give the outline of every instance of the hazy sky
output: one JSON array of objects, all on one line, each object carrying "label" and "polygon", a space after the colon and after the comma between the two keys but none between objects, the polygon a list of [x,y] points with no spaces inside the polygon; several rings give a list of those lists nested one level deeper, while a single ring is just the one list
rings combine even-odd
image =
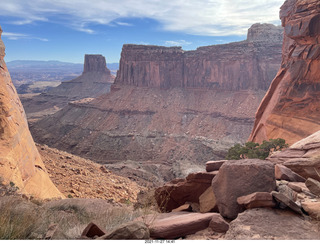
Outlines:
[{"label": "hazy sky", "polygon": [[2,39],[6,46],[6,61],[19,60],[55,60],[82,63],[85,54],[101,54],[105,56],[108,63],[119,61],[122,45],[126,43],[168,46],[181,46],[186,50],[196,49],[196,47],[245,40],[247,30],[253,23],[271,23],[279,25],[279,9],[285,0],[0,0],[0,24],[3,30]]}]

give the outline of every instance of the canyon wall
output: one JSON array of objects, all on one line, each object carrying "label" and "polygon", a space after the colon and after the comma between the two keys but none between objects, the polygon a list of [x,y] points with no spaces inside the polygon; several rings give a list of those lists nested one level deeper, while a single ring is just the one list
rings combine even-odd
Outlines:
[{"label": "canyon wall", "polygon": [[272,138],[283,138],[290,144],[308,136],[320,129],[320,24],[320,1],[316,0],[287,0],[281,8],[280,16],[285,33],[282,50],[282,60],[281,67],[275,78],[272,82],[268,91],[261,103],[256,113],[255,124],[249,139],[258,142]]},{"label": "canyon wall", "polygon": [[[0,175],[2,183],[7,184],[13,184],[18,187],[22,193],[39,198],[62,198],[64,197],[53,184],[48,175],[30,133],[25,115],[25,113],[15,88],[12,82],[4,60],[5,52],[5,46],[0,38],[0,123]],[[1,37],[2,30],[0,26],[0,37]]]},{"label": "canyon wall", "polygon": [[245,41],[226,44],[201,47],[194,51],[185,51],[178,47],[169,47],[138,45],[124,45],[121,55],[120,66],[115,82],[118,85],[131,85],[141,87],[154,87],[166,89],[177,87],[186,88],[207,88],[232,91],[247,90],[266,90],[269,86],[276,73],[279,68],[281,56],[281,43],[283,32],[282,28],[269,24],[255,24],[248,31],[248,39]]},{"label": "canyon wall", "polygon": [[[246,142],[253,125],[255,112],[269,85],[280,65],[281,57],[281,29],[274,26],[256,24],[253,28],[258,28],[247,41],[199,48],[194,51],[184,51],[178,47],[165,47],[134,45],[124,45],[117,77],[109,92],[91,100],[71,102],[60,111],[33,124],[30,129],[37,141],[93,160],[105,165],[113,171],[138,181],[151,182],[156,185],[176,177],[183,177],[192,172],[202,170],[206,161],[224,158],[227,150],[236,143]],[[277,36],[263,41],[259,39],[265,29],[269,32],[271,28]]]}]

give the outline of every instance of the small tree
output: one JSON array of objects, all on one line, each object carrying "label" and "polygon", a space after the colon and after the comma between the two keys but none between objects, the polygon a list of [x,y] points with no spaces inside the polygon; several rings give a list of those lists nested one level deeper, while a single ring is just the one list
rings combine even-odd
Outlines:
[{"label": "small tree", "polygon": [[227,153],[226,159],[231,160],[237,160],[247,158],[254,158],[265,159],[269,156],[271,152],[276,151],[280,151],[283,149],[288,147],[288,144],[286,144],[284,139],[279,138],[275,139],[271,139],[268,141],[264,141],[260,146],[259,143],[252,142],[250,141],[245,143],[245,145],[237,144],[236,144],[228,150],[228,155]]}]

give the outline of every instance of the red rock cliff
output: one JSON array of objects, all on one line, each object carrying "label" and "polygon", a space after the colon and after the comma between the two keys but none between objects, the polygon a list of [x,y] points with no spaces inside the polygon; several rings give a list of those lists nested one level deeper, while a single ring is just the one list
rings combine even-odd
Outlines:
[{"label": "red rock cliff", "polygon": [[[6,184],[13,182],[21,191],[23,193],[39,198],[49,198],[64,197],[53,184],[48,175],[29,131],[25,115],[24,110],[19,99],[15,88],[12,83],[8,70],[4,61],[5,48],[3,43],[0,38],[0,122],[0,176],[2,181]],[[0,26],[0,35],[1,37],[2,30]]]},{"label": "red rock cliff", "polygon": [[119,70],[114,84],[121,85],[131,85],[141,87],[156,87],[165,89],[174,87],[191,88],[211,88],[235,91],[252,89],[250,90],[256,90],[260,89],[267,90],[271,81],[274,77],[280,65],[281,59],[282,28],[267,24],[255,24],[248,30],[248,40],[229,44],[201,47],[194,51],[184,51],[179,47],[167,47],[136,45],[124,45],[122,51]]},{"label": "red rock cliff", "polygon": [[255,124],[249,139],[258,142],[272,138],[284,138],[290,144],[308,136],[320,129],[320,22],[320,0],[287,0],[280,9],[280,16],[285,32],[282,50],[282,63],[277,75],[272,82],[268,91],[261,103],[256,113]]}]

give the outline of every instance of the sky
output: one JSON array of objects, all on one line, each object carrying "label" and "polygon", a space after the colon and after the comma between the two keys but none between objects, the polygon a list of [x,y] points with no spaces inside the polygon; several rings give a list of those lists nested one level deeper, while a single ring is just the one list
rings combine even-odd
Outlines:
[{"label": "sky", "polygon": [[6,47],[6,62],[17,60],[54,60],[77,63],[83,63],[85,54],[101,54],[106,57],[107,63],[119,62],[121,51],[123,44],[135,44],[169,46],[180,46],[185,50],[193,50],[200,46],[204,46],[227,43],[246,39],[247,30],[253,23],[269,23],[280,25],[279,10],[285,0],[0,0],[0,25],[3,30],[2,39]]}]

